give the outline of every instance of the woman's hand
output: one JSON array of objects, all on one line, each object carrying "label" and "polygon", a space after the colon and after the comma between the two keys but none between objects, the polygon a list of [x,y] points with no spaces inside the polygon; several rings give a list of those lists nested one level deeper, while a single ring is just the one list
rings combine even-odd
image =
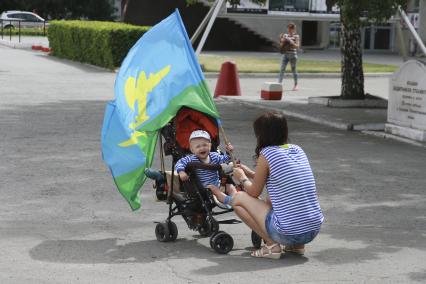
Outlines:
[{"label": "woman's hand", "polygon": [[237,167],[242,169],[247,177],[252,178],[254,178],[254,171],[252,170],[247,166],[243,164],[237,164]]},{"label": "woman's hand", "polygon": [[233,175],[236,179],[236,180],[240,181],[247,178],[245,173],[244,172],[241,168],[234,168],[233,171]]}]

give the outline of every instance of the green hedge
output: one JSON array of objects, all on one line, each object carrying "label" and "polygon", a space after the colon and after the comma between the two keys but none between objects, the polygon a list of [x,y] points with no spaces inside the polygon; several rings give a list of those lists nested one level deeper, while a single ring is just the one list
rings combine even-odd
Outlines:
[{"label": "green hedge", "polygon": [[49,26],[48,38],[52,54],[58,57],[91,64],[111,69],[119,66],[130,49],[136,42],[149,28],[121,23],[93,21],[50,21]]}]

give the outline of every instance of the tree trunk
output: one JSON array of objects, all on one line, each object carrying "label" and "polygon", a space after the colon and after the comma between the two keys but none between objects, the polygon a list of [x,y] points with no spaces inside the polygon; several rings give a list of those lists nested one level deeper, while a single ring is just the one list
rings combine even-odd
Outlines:
[{"label": "tree trunk", "polygon": [[364,78],[362,62],[361,33],[361,23],[359,19],[360,15],[356,17],[349,18],[348,14],[353,14],[354,11],[351,11],[347,14],[341,10],[342,35],[341,48],[342,57],[341,68],[342,75],[341,96],[342,99],[365,99],[364,88]]}]

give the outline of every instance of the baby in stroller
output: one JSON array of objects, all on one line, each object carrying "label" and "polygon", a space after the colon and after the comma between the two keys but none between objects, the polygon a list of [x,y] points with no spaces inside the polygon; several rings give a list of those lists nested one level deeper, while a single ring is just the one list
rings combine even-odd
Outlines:
[{"label": "baby in stroller", "polygon": [[[222,154],[217,152],[211,152],[210,150],[212,145],[210,136],[208,132],[203,130],[194,130],[189,137],[189,142],[191,154],[184,157],[178,160],[175,167],[181,181],[185,182],[189,179],[189,175],[184,171],[189,163],[200,162],[206,164],[213,164],[218,165],[230,163],[232,159],[226,153]],[[221,182],[219,176],[218,170],[206,170],[201,168],[195,170],[196,174],[204,188],[208,188],[211,184],[219,188]],[[235,193],[236,189],[227,182],[225,185],[226,188],[225,193],[231,196]],[[231,206],[223,204],[217,200],[216,196],[213,195],[213,199],[218,206],[225,209],[231,209]],[[229,142],[226,146],[226,152],[232,152],[233,148]]]},{"label": "baby in stroller", "polygon": [[[210,245],[217,253],[228,253],[233,247],[233,238],[228,234],[219,230],[219,224],[236,224],[242,222],[236,219],[222,220],[216,220],[215,216],[233,211],[232,209],[219,202],[207,187],[209,184],[224,185],[233,180],[226,175],[224,169],[230,167],[223,164],[230,161],[228,154],[216,152],[219,142],[219,134],[217,120],[201,112],[188,108],[183,107],[169,123],[161,130],[160,143],[161,171],[145,170],[146,176],[155,180],[156,195],[158,199],[166,201],[169,206],[169,214],[165,221],[157,224],[155,230],[157,240],[161,242],[167,242],[176,240],[178,232],[176,224],[170,220],[175,216],[181,215],[190,229],[198,231],[201,236],[210,236]],[[165,171],[164,156],[172,155],[172,171]],[[233,195],[233,187],[225,186],[227,195]],[[227,145],[226,149],[232,152],[232,145]]]}]

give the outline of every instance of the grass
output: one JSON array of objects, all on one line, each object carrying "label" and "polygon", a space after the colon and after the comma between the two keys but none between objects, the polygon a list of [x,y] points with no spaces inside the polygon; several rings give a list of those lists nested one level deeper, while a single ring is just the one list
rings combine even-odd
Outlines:
[{"label": "grass", "polygon": [[[240,57],[230,57],[214,55],[200,55],[199,61],[203,68],[203,71],[208,72],[219,72],[223,62],[232,61],[236,63],[239,72],[252,73],[278,73],[280,68],[280,58],[259,58],[242,56]],[[341,73],[341,68],[340,61],[316,61],[300,59],[299,57],[297,68],[299,73]],[[377,64],[364,63],[364,73],[372,73],[393,72],[397,70],[398,66],[393,65]]]},{"label": "grass", "polygon": [[[21,28],[21,36],[25,36],[23,35],[30,36],[47,36],[47,32],[48,30],[46,26],[46,34],[43,33],[43,29],[42,27],[40,28]],[[3,31],[3,37],[9,36],[10,34],[10,29],[8,28],[4,28]],[[11,30],[12,36],[17,36],[18,34],[18,28],[15,28]],[[1,30],[0,32],[1,34]]]}]

